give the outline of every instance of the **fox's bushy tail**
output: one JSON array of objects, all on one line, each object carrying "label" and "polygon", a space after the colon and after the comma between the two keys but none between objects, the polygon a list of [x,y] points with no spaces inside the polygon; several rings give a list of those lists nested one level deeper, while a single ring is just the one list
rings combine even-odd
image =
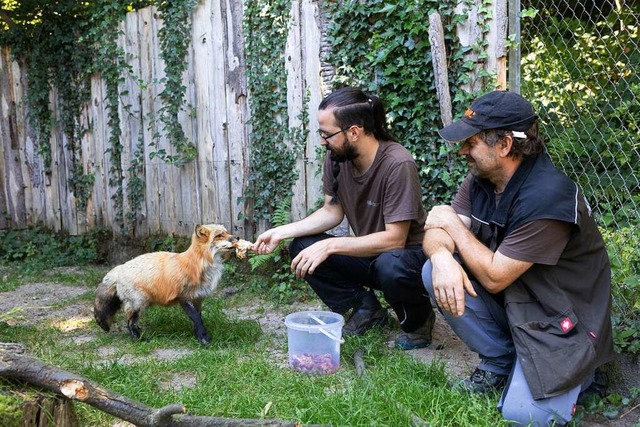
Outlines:
[{"label": "fox's bushy tail", "polygon": [[115,313],[120,309],[122,302],[120,298],[118,297],[115,283],[108,283],[104,281],[97,287],[94,307],[94,317],[99,326],[105,331],[109,332]]}]

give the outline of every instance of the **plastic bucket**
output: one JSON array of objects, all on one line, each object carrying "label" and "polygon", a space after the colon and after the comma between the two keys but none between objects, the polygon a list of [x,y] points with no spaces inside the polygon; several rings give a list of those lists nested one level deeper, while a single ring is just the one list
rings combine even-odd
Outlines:
[{"label": "plastic bucket", "polygon": [[288,334],[288,344],[289,366],[294,370],[308,374],[317,374],[321,375],[334,373],[338,370],[340,362],[340,346],[344,341],[341,336],[344,319],[342,315],[336,313],[324,311],[303,311],[290,314],[284,319]]}]

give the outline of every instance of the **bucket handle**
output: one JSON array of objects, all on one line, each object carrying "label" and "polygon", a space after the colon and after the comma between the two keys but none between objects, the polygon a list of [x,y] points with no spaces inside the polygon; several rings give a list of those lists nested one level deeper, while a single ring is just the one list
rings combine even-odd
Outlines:
[{"label": "bucket handle", "polygon": [[[323,328],[318,328],[320,332],[321,332],[328,337],[340,343],[340,344],[344,343],[344,339],[338,337],[332,333],[331,333]],[[312,313],[308,312],[309,317],[310,317],[319,324],[322,325],[326,325],[326,323]]]}]

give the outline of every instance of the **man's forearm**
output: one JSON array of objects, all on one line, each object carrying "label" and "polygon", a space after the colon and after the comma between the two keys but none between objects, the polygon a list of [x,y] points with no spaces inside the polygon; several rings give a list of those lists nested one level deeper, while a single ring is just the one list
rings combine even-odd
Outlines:
[{"label": "man's forearm", "polygon": [[446,231],[454,243],[455,249],[461,257],[464,264],[482,286],[490,292],[497,292],[503,289],[511,282],[511,277],[504,272],[503,269],[495,265],[495,253],[481,243],[472,233],[469,229],[463,226],[455,226],[453,227],[448,227]]},{"label": "man's forearm", "polygon": [[292,238],[316,234],[324,232],[338,225],[342,220],[341,212],[326,209],[322,207],[301,220],[280,226],[274,229],[278,234],[284,238]]},{"label": "man's forearm", "polygon": [[445,230],[438,228],[435,228],[426,230],[423,242],[423,250],[426,256],[430,258],[437,253],[442,251],[446,251],[453,255],[455,248],[455,244],[452,238]]}]

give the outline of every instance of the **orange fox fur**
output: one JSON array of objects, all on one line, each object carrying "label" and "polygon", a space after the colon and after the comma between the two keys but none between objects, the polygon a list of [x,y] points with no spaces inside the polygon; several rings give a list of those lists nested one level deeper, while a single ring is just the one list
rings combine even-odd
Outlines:
[{"label": "orange fox fur", "polygon": [[97,288],[94,309],[94,316],[97,322],[105,331],[109,331],[115,314],[121,307],[125,314],[129,333],[135,338],[139,338],[141,331],[137,323],[140,315],[151,305],[159,305],[164,306],[180,304],[193,323],[195,336],[204,344],[210,344],[210,339],[201,317],[201,307],[203,299],[214,291],[222,275],[223,269],[221,251],[231,249],[236,239],[222,225],[213,224],[209,225],[197,225],[192,236],[190,247],[182,253],[156,252],[141,255],[109,271]]}]

